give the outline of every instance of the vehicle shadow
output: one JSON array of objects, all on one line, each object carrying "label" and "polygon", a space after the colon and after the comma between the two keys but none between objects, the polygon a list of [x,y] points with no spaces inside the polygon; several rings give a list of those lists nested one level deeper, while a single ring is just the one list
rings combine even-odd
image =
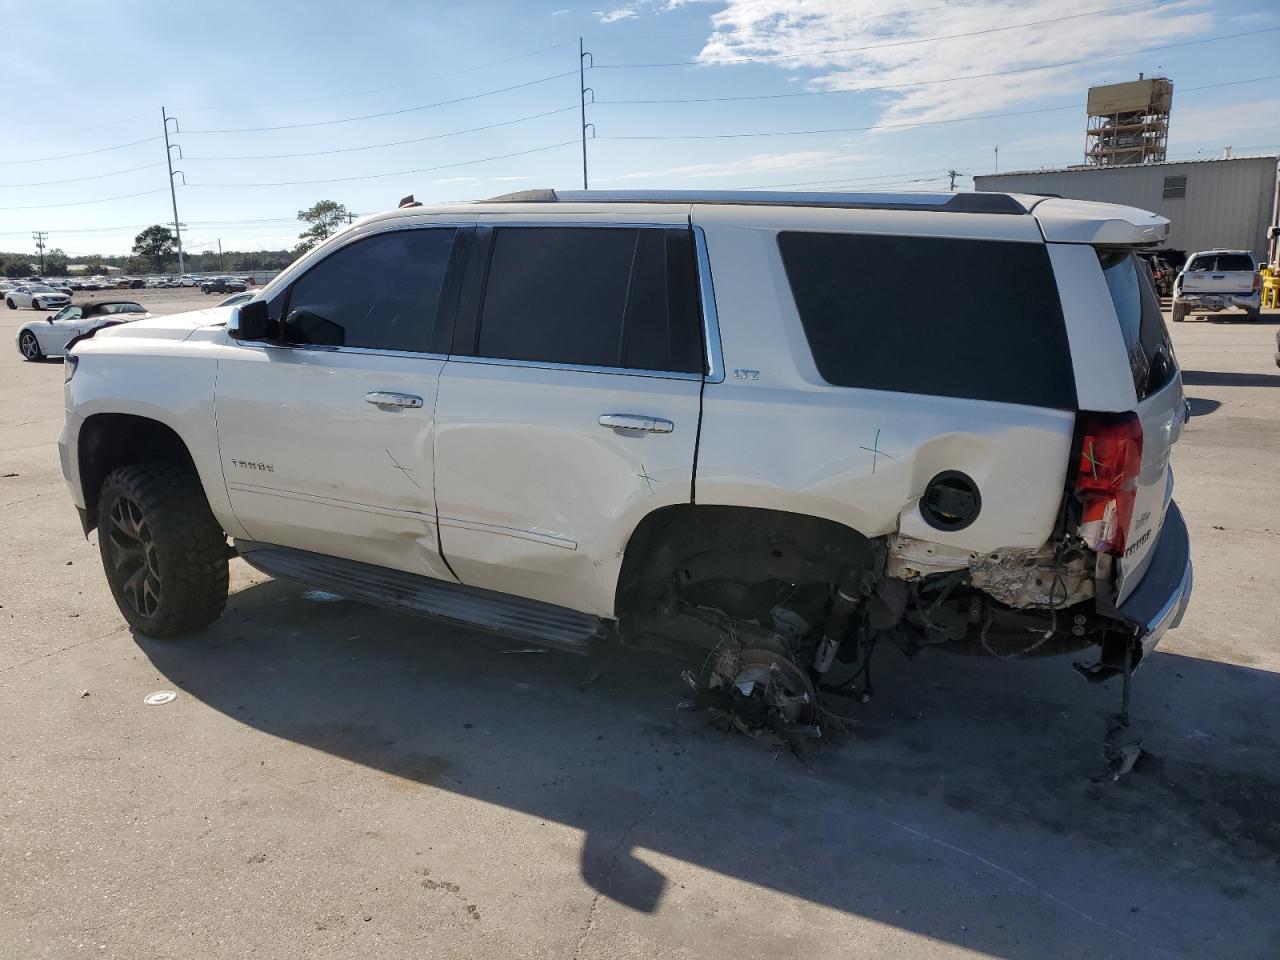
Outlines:
[{"label": "vehicle shadow", "polygon": [[220,623],[187,643],[136,640],[158,670],[192,697],[257,730],[399,778],[415,788],[446,790],[582,830],[581,877],[591,890],[640,912],[659,909],[668,879],[643,859],[649,850],[772,890],[995,956],[1265,956],[1279,940],[1280,782],[1274,760],[1280,717],[1280,675],[1157,652],[1135,680],[1134,715],[1149,754],[1133,775],[1097,783],[1104,719],[1118,705],[1118,688],[1081,682],[1064,659],[1016,662],[929,653],[910,663],[890,649],[877,656],[873,702],[852,707],[849,736],[833,738],[802,758],[715,728],[706,715],[676,709],[687,693],[671,660],[625,651],[589,657],[511,652],[519,644],[350,602],[309,602],[302,587],[272,580],[234,594]]},{"label": "vehicle shadow", "polygon": [[1280,374],[1259,373],[1243,373],[1219,371],[1182,370],[1183,384],[1191,386],[1226,386],[1249,387],[1280,387]]},{"label": "vehicle shadow", "polygon": [[1220,401],[1206,398],[1187,397],[1187,401],[1190,406],[1190,415],[1194,417],[1201,417],[1209,415],[1217,411],[1222,405]]}]

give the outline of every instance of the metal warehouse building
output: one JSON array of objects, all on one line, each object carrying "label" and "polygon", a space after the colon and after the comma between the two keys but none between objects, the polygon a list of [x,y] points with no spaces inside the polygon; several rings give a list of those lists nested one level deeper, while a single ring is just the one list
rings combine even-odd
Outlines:
[{"label": "metal warehouse building", "polygon": [[1067,198],[1119,203],[1155,212],[1171,221],[1170,236],[1164,248],[1190,253],[1211,248],[1251,249],[1260,262],[1268,260],[1268,228],[1275,222],[1280,182],[1277,156],[1210,159],[1122,166],[1095,166],[975,176],[976,190],[1036,194],[1052,194]]}]

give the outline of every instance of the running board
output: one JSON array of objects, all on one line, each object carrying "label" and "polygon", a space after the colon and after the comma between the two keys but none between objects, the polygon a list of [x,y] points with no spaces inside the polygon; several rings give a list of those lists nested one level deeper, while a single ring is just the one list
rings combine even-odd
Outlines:
[{"label": "running board", "polygon": [[452,623],[485,630],[520,641],[585,654],[590,640],[609,636],[609,621],[564,607],[469,586],[446,582],[374,565],[283,547],[237,543],[243,560],[269,576],[294,580],[352,599],[416,613]]}]

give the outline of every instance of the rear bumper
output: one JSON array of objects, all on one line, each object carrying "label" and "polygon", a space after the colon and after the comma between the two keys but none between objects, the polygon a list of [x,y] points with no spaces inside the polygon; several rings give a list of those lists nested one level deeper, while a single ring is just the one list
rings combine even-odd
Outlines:
[{"label": "rear bumper", "polygon": [[1138,628],[1144,658],[1158,643],[1166,631],[1177,627],[1181,621],[1192,592],[1193,578],[1189,537],[1184,519],[1176,503],[1171,500],[1148,567],[1141,582],[1119,607],[1121,614]]},{"label": "rear bumper", "polygon": [[1189,312],[1214,312],[1233,309],[1260,310],[1261,302],[1260,292],[1244,293],[1208,293],[1192,292],[1190,293],[1179,293],[1175,298],[1175,303],[1185,304]]}]

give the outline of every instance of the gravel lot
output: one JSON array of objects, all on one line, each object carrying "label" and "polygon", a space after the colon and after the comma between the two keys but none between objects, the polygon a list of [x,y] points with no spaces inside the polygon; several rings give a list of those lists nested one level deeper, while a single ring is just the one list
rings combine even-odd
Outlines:
[{"label": "gravel lot", "polygon": [[[55,444],[62,417],[60,362],[24,363],[11,345],[0,359],[0,732],[0,957],[746,957],[1273,958],[1280,955],[1280,656],[1275,637],[1280,558],[1280,374],[1273,361],[1276,314],[1255,325],[1190,321],[1173,330],[1195,416],[1174,455],[1178,495],[1194,539],[1196,591],[1187,617],[1136,677],[1134,713],[1151,756],[1120,783],[1095,783],[1105,716],[1118,706],[1118,685],[1088,687],[1064,659],[1011,663],[927,653],[912,664],[889,652],[877,660],[877,699],[858,709],[854,736],[801,762],[673,709],[685,693],[666,661],[632,656],[593,661],[555,653],[506,656],[504,641],[342,601],[324,602],[233,562],[233,595],[222,621],[198,638],[169,644],[132,636],[112,605],[93,540],[85,541],[60,474]],[[221,298],[182,291],[121,291],[161,311],[210,305]],[[0,324],[7,346],[32,311],[4,312]],[[144,696],[173,689],[175,702],[146,707]]]}]

